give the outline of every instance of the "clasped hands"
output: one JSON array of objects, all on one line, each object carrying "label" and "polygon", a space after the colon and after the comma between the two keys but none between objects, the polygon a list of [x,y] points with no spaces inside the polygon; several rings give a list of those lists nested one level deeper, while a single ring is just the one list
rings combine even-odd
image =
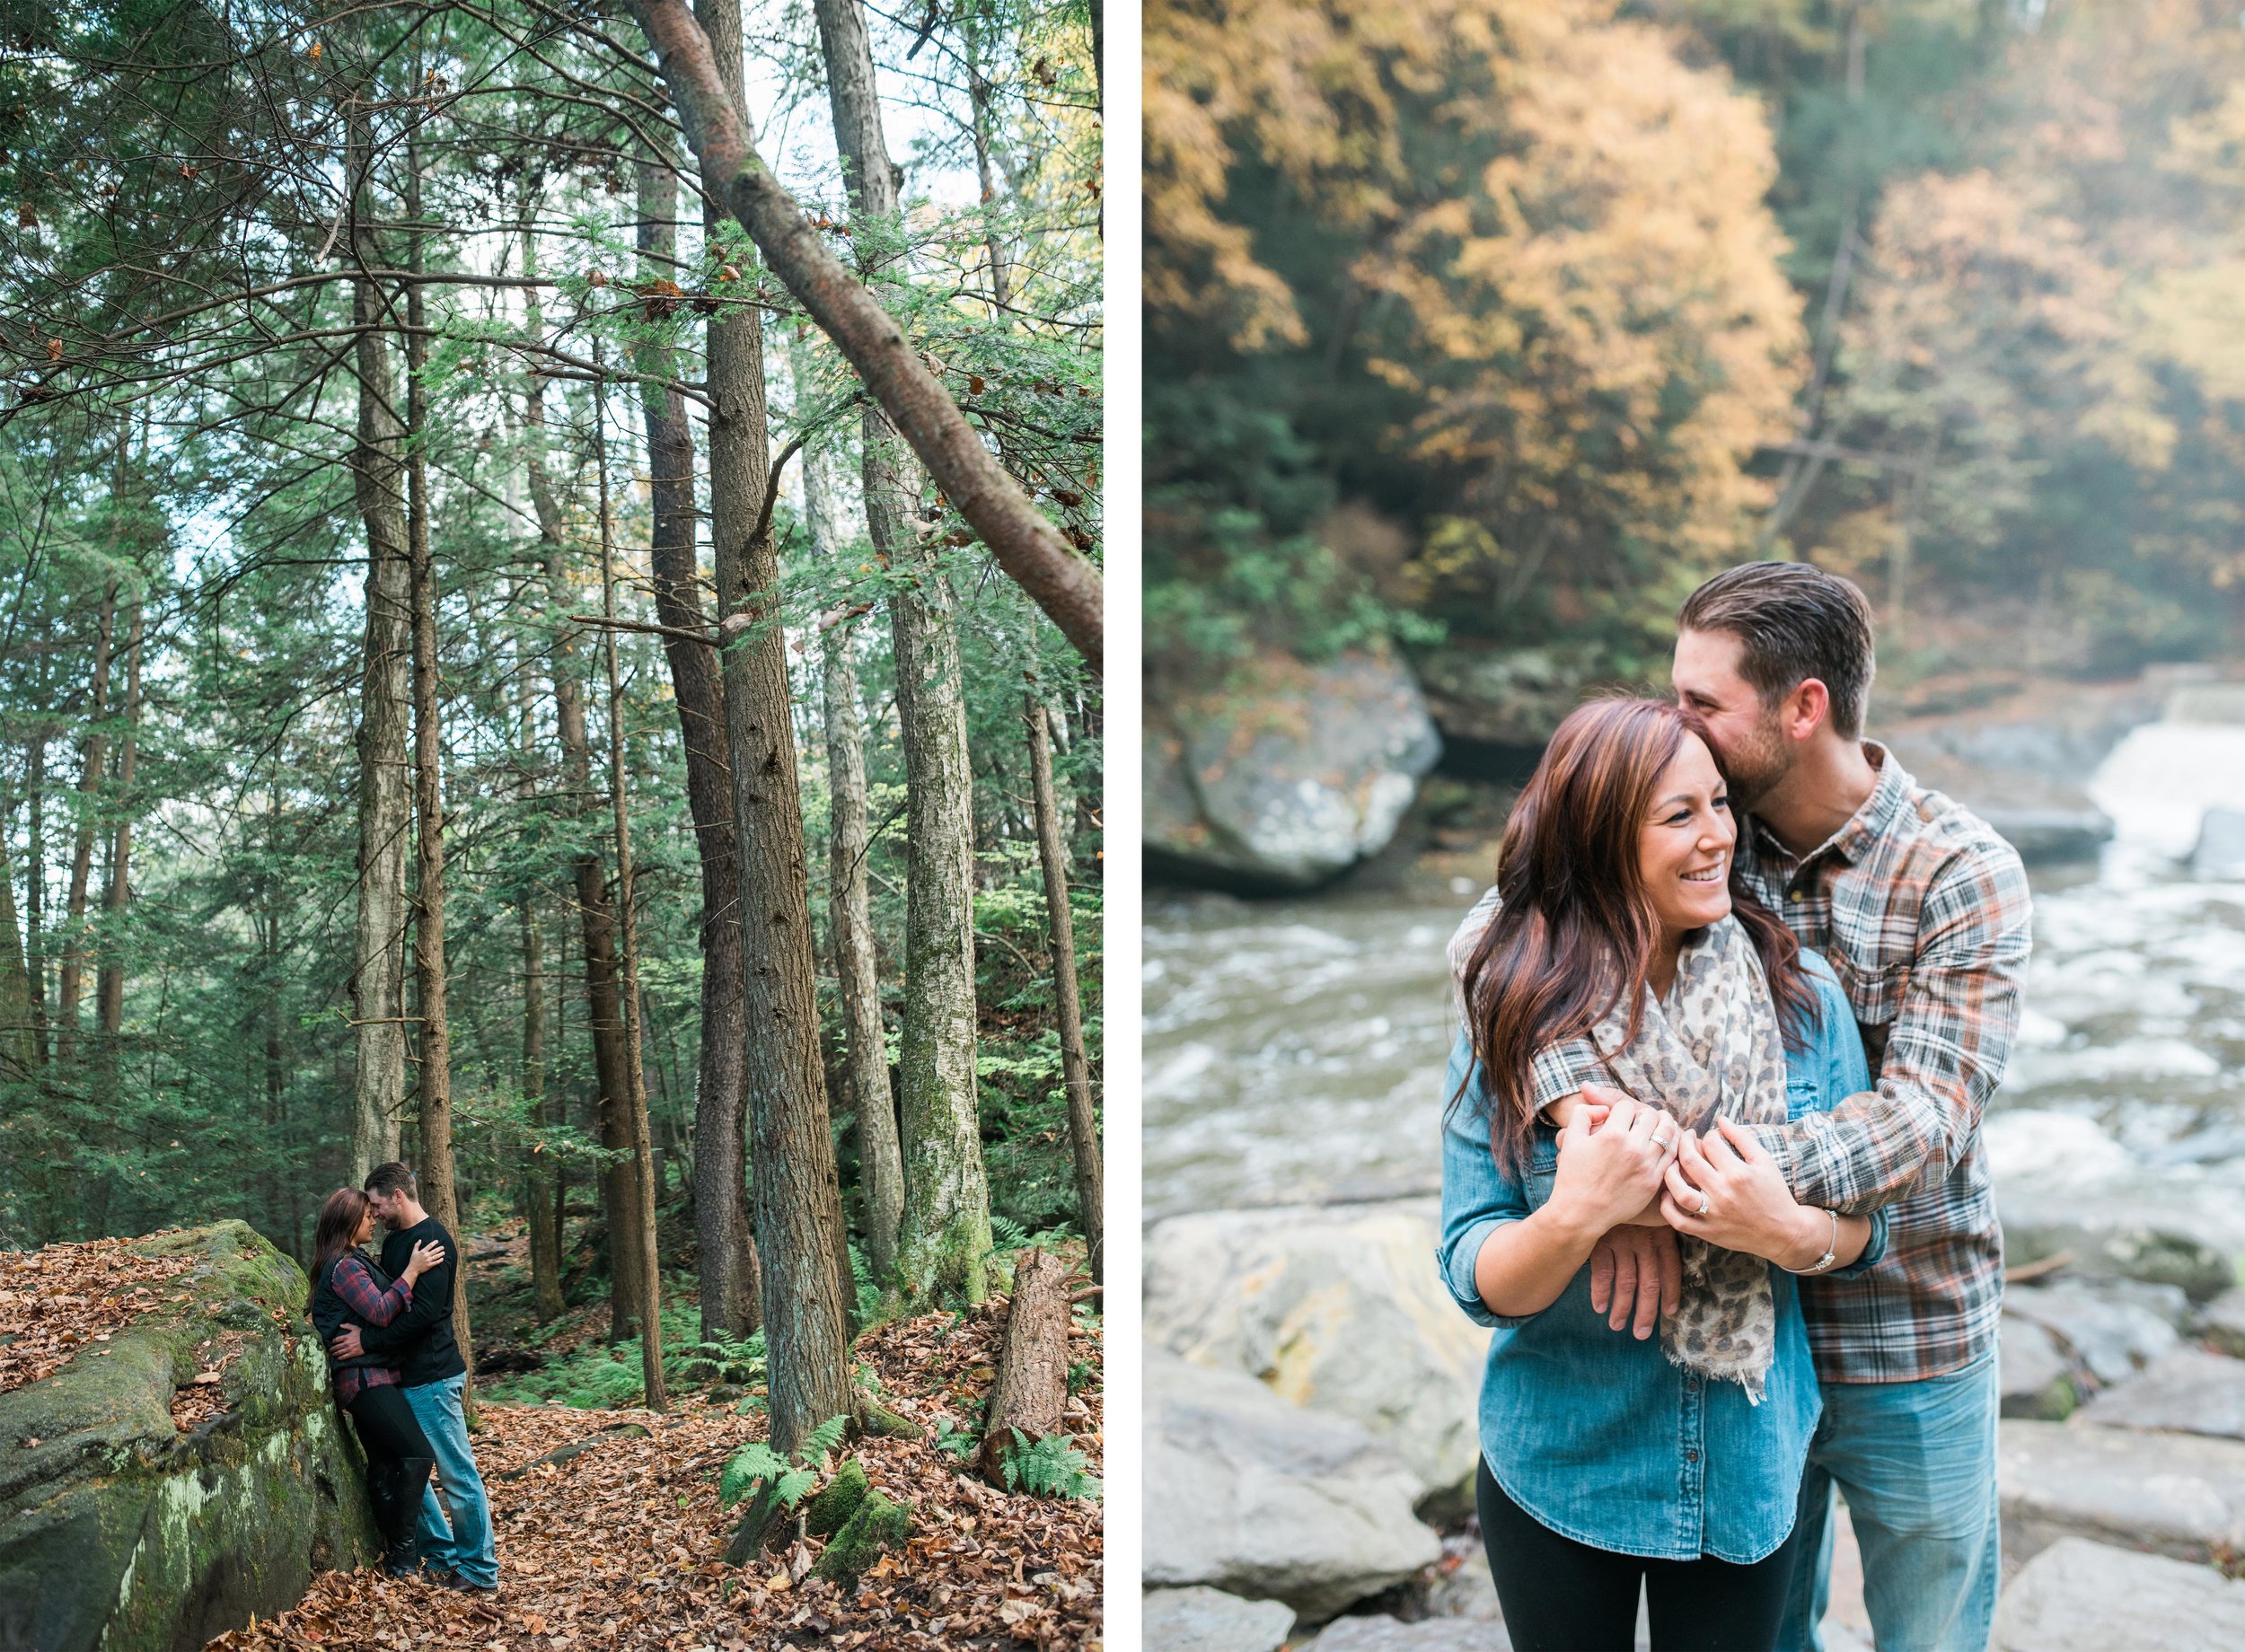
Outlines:
[{"label": "clasped hands", "polygon": [[1748,1129],[1721,1118],[1704,1138],[1683,1129],[1668,1114],[1610,1086],[1585,1084],[1580,1094],[1548,1110],[1559,1129],[1560,1161],[1554,1199],[1563,1186],[1572,1200],[1611,1219],[1591,1258],[1591,1302],[1614,1330],[1630,1329],[1639,1340],[1650,1337],[1660,1314],[1673,1312],[1680,1300],[1681,1271],[1676,1233],[1779,1261],[1800,1254],[1810,1214],[1795,1201],[1775,1162]]}]

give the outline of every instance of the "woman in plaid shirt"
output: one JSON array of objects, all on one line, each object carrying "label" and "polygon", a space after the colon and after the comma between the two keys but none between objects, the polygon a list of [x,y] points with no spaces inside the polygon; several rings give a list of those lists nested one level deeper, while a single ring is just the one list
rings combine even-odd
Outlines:
[{"label": "woman in plaid shirt", "polygon": [[[330,1366],[339,1405],[350,1414],[367,1458],[367,1492],[385,1542],[383,1569],[397,1577],[418,1569],[418,1513],[435,1454],[399,1387],[400,1369],[376,1354],[339,1361],[330,1356]],[[376,1221],[369,1197],[358,1188],[341,1188],[324,1201],[316,1224],[310,1315],[326,1344],[348,1319],[385,1326],[410,1304],[415,1281],[445,1257],[441,1244],[418,1243],[397,1281],[392,1281],[358,1250],[373,1237]]]}]

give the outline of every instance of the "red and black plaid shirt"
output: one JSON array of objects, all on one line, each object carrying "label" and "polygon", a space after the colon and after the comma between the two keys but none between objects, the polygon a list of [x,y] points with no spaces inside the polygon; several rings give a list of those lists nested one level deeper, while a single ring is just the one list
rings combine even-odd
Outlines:
[{"label": "red and black plaid shirt", "polygon": [[[2002,1237],[1980,1135],[1981,1118],[2003,1076],[2018,1025],[2030,942],[2031,899],[2017,852],[1972,812],[1918,786],[1880,744],[1865,741],[1864,751],[1880,774],[1871,796],[1829,840],[1797,858],[1754,820],[1744,821],[1736,856],[1748,883],[1838,975],[1863,1035],[1876,1088],[1789,1125],[1756,1127],[1802,1204],[1858,1214],[1886,1206],[1890,1222],[1888,1255],[1858,1278],[1818,1279],[1800,1294],[1818,1377],[1838,1383],[1906,1382],[1956,1371],[1994,1347],[2002,1302]],[[1601,1077],[1588,1045],[1577,1041],[1539,1051],[1533,1067],[1539,1110]],[[1497,902],[1492,889],[1468,916],[1451,945],[1453,966],[1459,969]]]},{"label": "red and black plaid shirt", "polygon": [[[411,1303],[411,1282],[401,1279],[385,1289],[377,1285],[373,1269],[357,1252],[347,1252],[337,1263],[330,1277],[331,1286],[357,1318],[375,1326],[387,1325]],[[352,1366],[339,1368],[334,1380],[338,1403],[347,1408],[366,1387],[399,1384],[401,1374],[397,1366]]]}]

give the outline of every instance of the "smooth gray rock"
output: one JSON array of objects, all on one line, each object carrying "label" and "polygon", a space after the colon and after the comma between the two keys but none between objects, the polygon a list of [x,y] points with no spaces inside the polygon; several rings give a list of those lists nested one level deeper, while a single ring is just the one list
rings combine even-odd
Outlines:
[{"label": "smooth gray rock", "polygon": [[1143,1595],[1140,1640],[1145,1652],[1275,1652],[1290,1634],[1297,1618],[1292,1609],[1277,1601],[1250,1600],[1204,1586],[1153,1590]]},{"label": "smooth gray rock", "polygon": [[1391,1442],[1420,1481],[1421,1513],[1447,1518],[1466,1513],[1479,1454],[1475,1412],[1490,1333],[1464,1316],[1442,1287],[1432,1261],[1439,1234],[1438,1200],[1409,1199],[1366,1205],[1198,1213],[1162,1221],[1147,1237],[1142,1270],[1146,1340],[1191,1361],[1253,1376],[1291,1403],[1350,1418]]},{"label": "smooth gray rock", "polygon": [[1225,686],[1200,692],[1149,686],[1142,750],[1143,839],[1153,867],[1181,876],[1256,889],[1308,889],[1325,883],[1387,844],[1440,751],[1440,740],[1415,680],[1400,660],[1358,652],[1314,666],[1272,651],[1248,663]]},{"label": "smooth gray rock", "polygon": [[2245,1440],[2245,1361],[2186,1346],[2161,1358],[2139,1375],[2094,1397],[2080,1411],[2083,1424],[2131,1428],[2173,1431]]},{"label": "smooth gray rock", "polygon": [[1594,668],[1544,649],[1448,645],[1413,651],[1413,663],[1433,718],[1445,738],[1497,746],[1539,748],[1580,700]]},{"label": "smooth gray rock", "polygon": [[1439,1617],[1410,1623],[1385,1615],[1344,1617],[1334,1621],[1310,1645],[1318,1652],[1511,1652],[1511,1643],[1501,1622]]},{"label": "smooth gray rock", "polygon": [[1412,1576],[1440,1557],[1438,1537],[1413,1514],[1420,1484],[1391,1446],[1350,1419],[1292,1406],[1249,1376],[1198,1366],[1150,1346],[1145,1354],[1145,1508],[1143,1582],[1149,1586],[1206,1585],[1241,1595],[1281,1599],[1313,1622]]},{"label": "smooth gray rock", "polygon": [[2022,1568],[2001,1597],[1991,1652],[2230,1652],[2245,1644],[2245,1585],[2228,1580],[2214,1569],[2071,1537],[2054,1542]]},{"label": "smooth gray rock", "polygon": [[1988,824],[2015,849],[2023,863],[2036,865],[2093,859],[2104,843],[2113,838],[2115,827],[2111,818],[2095,807],[2061,808],[2003,807],[1991,804],[1982,812]]},{"label": "smooth gray rock", "polygon": [[2063,1536],[2075,1536],[2144,1548],[2194,1563],[2245,1548],[2245,1444],[2202,1437],[2007,1419],[1999,1425],[1999,1466],[2005,1558],[2029,1559]]},{"label": "smooth gray rock", "polygon": [[2210,1303],[2201,1311],[2200,1330],[2206,1339],[2223,1352],[2245,1358],[2245,1287],[2232,1287]]},{"label": "smooth gray rock", "polygon": [[2039,1325],[2056,1338],[2061,1349],[2083,1364],[2100,1384],[2117,1384],[2180,1345],[2175,1325],[2188,1314],[2188,1302],[2181,1289],[2127,1280],[2084,1279],[2013,1287],[2005,1293],[2004,1314]]},{"label": "smooth gray rock", "polygon": [[2073,1410],[2077,1400],[2071,1363],[2048,1330],[2032,1321],[2006,1313],[2002,1321],[1999,1343],[2001,1415],[2060,1421]]},{"label": "smooth gray rock", "polygon": [[[2166,1226],[2134,1219],[2126,1210],[2106,1208],[2101,1200],[2093,1200],[2095,1216],[2077,1221],[2029,1220],[2008,1216],[2003,1224],[2006,1261],[2012,1267],[2024,1266],[2064,1252],[2068,1258],[2065,1279],[2107,1278],[2177,1287],[2193,1301],[2206,1301],[2234,1284],[2236,1276],[2230,1255],[2197,1236],[2179,1230],[2187,1217]],[[2077,1207],[2083,1202],[2077,1197],[2068,1202]]]}]

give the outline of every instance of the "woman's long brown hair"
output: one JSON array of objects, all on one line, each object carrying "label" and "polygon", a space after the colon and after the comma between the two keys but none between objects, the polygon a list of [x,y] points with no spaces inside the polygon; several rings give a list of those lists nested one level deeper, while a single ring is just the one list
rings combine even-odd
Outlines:
[{"label": "woman's long brown hair", "polygon": [[330,1193],[322,1204],[316,1221],[313,1243],[314,1256],[310,1272],[315,1296],[319,1281],[330,1262],[354,1247],[355,1237],[370,1202],[366,1194],[358,1188],[342,1187]]},{"label": "woman's long brown hair", "polygon": [[[1661,776],[1690,735],[1715,749],[1698,714],[1676,703],[1618,697],[1580,706],[1562,722],[1507,822],[1499,857],[1500,909],[1482,934],[1465,969],[1465,1000],[1473,1048],[1490,1085],[1490,1144],[1499,1164],[1518,1174],[1526,1169],[1535,1111],[1532,1062],[1539,1050],[1586,1033],[1628,993],[1627,1036],[1637,1032],[1658,929],[1642,874],[1642,831]],[[1745,885],[1734,854],[1729,884],[1734,911],[1761,958],[1788,1044],[1797,1046],[1817,1018],[1815,996],[1800,966],[1798,939]]]}]

